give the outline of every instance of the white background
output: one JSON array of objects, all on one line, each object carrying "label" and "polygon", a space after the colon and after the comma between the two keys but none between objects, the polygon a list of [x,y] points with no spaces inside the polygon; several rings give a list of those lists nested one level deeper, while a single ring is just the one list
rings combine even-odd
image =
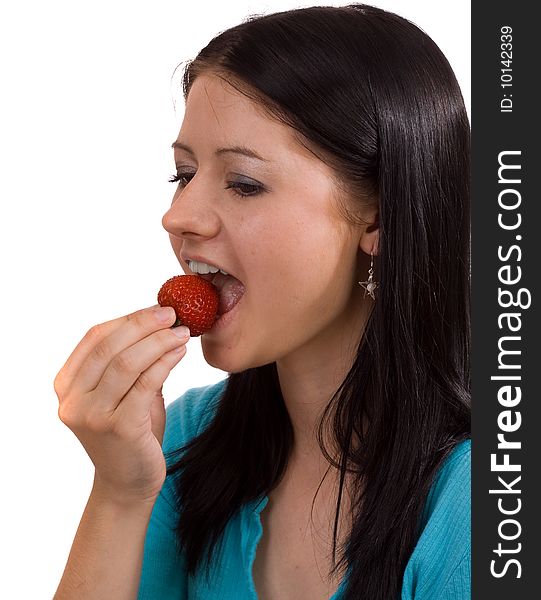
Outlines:
[{"label": "white background", "polygon": [[[1,93],[0,98],[0,234],[3,289],[0,311],[2,339],[2,432],[1,439],[2,507],[2,571],[0,596],[11,600],[52,599],[59,581],[92,484],[93,465],[75,436],[57,417],[58,401],[53,388],[53,378],[89,327],[156,303],[157,290],[166,279],[181,272],[160,219],[169,207],[175,186],[167,181],[173,170],[171,143],[177,136],[184,109],[176,65],[195,56],[217,33],[241,22],[247,15],[314,5],[343,5],[347,2],[165,1],[10,1],[0,8]],[[372,2],[414,21],[436,41],[454,68],[470,111],[470,3],[464,0],[449,2],[390,0]],[[204,363],[198,337],[188,343],[188,353],[163,385],[167,405],[189,388],[219,381],[228,375]]]}]

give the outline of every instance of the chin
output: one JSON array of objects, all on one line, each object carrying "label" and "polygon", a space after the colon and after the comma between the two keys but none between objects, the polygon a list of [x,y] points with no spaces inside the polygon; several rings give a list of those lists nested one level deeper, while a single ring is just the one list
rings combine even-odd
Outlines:
[{"label": "chin", "polygon": [[202,352],[206,362],[213,367],[228,373],[238,373],[267,364],[270,361],[264,360],[257,361],[255,356],[242,356],[235,352],[235,347],[231,345],[227,345],[223,346],[209,341],[203,334],[201,341]]},{"label": "chin", "polygon": [[230,346],[221,346],[210,341],[203,335],[201,339],[201,346],[204,358],[207,363],[214,368],[230,373],[240,372],[244,370],[245,368],[237,359],[234,354],[234,349]]}]

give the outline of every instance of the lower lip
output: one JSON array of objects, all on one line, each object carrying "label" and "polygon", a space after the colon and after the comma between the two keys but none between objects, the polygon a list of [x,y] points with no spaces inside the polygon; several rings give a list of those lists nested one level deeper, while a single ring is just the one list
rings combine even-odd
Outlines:
[{"label": "lower lip", "polygon": [[215,322],[211,328],[207,333],[210,333],[221,330],[227,326],[235,317],[238,312],[239,307],[244,299],[244,294],[234,307],[234,308],[220,316]]}]

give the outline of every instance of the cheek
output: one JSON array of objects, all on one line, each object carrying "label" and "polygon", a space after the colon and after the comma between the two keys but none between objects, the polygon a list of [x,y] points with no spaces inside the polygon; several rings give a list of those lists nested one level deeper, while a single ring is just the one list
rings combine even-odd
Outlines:
[{"label": "cheek", "polygon": [[298,323],[316,319],[321,311],[326,314],[335,301],[338,292],[335,274],[335,266],[332,261],[325,262],[321,260],[312,262],[298,258],[297,260],[285,260],[270,266],[262,276],[259,272],[252,280],[250,299],[255,312],[274,326],[281,330],[279,323],[287,322],[290,327]]},{"label": "cheek", "polygon": [[298,305],[305,305],[332,291],[341,265],[344,261],[342,256],[344,241],[330,225],[327,217],[307,219],[305,212],[282,222],[276,222],[255,238],[251,246],[249,272],[254,291],[267,305],[277,303],[281,304],[286,300]]}]

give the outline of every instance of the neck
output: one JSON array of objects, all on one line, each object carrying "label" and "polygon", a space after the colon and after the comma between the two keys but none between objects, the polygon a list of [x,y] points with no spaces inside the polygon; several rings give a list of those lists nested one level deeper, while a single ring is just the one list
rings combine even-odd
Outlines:
[{"label": "neck", "polygon": [[[325,408],[347,375],[354,361],[360,340],[370,313],[371,304],[361,302],[361,308],[355,316],[353,323],[350,317],[340,329],[336,324],[291,354],[276,362],[278,375],[283,398],[294,430],[294,443],[292,460],[305,464],[328,464],[321,451],[317,438],[317,428]],[[328,452],[333,456],[332,436],[325,430],[323,439]]]}]

